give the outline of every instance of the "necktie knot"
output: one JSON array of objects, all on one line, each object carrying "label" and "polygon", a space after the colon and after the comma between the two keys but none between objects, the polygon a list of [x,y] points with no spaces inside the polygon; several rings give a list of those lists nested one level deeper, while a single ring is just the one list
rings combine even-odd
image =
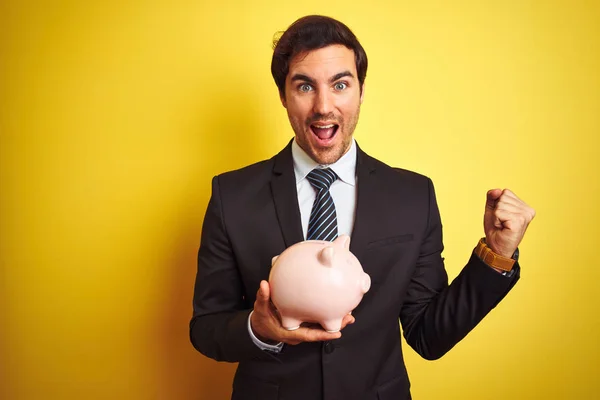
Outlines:
[{"label": "necktie knot", "polygon": [[336,173],[332,169],[328,168],[321,169],[315,168],[307,175],[307,178],[313,187],[319,191],[323,190],[329,190],[331,185],[338,177]]}]

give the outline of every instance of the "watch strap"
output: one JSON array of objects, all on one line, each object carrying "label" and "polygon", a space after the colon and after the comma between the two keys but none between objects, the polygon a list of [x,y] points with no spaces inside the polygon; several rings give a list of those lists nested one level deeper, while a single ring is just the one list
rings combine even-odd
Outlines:
[{"label": "watch strap", "polygon": [[474,250],[475,254],[485,263],[489,266],[507,272],[511,271],[516,261],[514,258],[508,258],[500,255],[492,251],[492,249],[488,247],[485,241],[485,238],[481,238]]}]

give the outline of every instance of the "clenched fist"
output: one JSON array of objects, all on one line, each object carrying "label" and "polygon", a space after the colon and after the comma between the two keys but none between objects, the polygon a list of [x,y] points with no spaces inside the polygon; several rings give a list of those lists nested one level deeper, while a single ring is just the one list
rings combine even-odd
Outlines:
[{"label": "clenched fist", "polygon": [[508,189],[493,189],[487,192],[487,198],[484,219],[484,228],[487,244],[495,253],[508,258],[512,256],[522,240],[529,224],[535,216],[535,210],[518,198],[513,192]]}]

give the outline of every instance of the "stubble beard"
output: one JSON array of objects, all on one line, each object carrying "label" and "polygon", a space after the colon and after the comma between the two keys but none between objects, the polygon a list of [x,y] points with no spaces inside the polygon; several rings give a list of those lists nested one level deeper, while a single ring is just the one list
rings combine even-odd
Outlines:
[{"label": "stubble beard", "polygon": [[296,121],[291,123],[296,135],[296,140],[298,144],[313,160],[321,165],[328,165],[336,162],[350,149],[353,138],[353,134],[359,119],[360,109],[360,104],[347,124],[343,119],[336,120],[339,124],[337,135],[345,134],[341,143],[330,148],[324,149],[314,149],[309,145],[309,141],[306,140],[308,135],[314,135],[311,130],[309,123],[301,124]]}]

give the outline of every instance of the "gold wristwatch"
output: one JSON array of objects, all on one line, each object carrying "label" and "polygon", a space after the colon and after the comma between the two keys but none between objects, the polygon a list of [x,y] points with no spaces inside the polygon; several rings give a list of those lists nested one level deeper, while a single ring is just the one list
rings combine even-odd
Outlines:
[{"label": "gold wristwatch", "polygon": [[500,255],[494,252],[488,247],[486,243],[485,238],[481,238],[474,251],[477,256],[484,262],[491,267],[498,269],[503,271],[510,272],[518,258],[518,248],[514,253],[512,258],[508,258]]}]

